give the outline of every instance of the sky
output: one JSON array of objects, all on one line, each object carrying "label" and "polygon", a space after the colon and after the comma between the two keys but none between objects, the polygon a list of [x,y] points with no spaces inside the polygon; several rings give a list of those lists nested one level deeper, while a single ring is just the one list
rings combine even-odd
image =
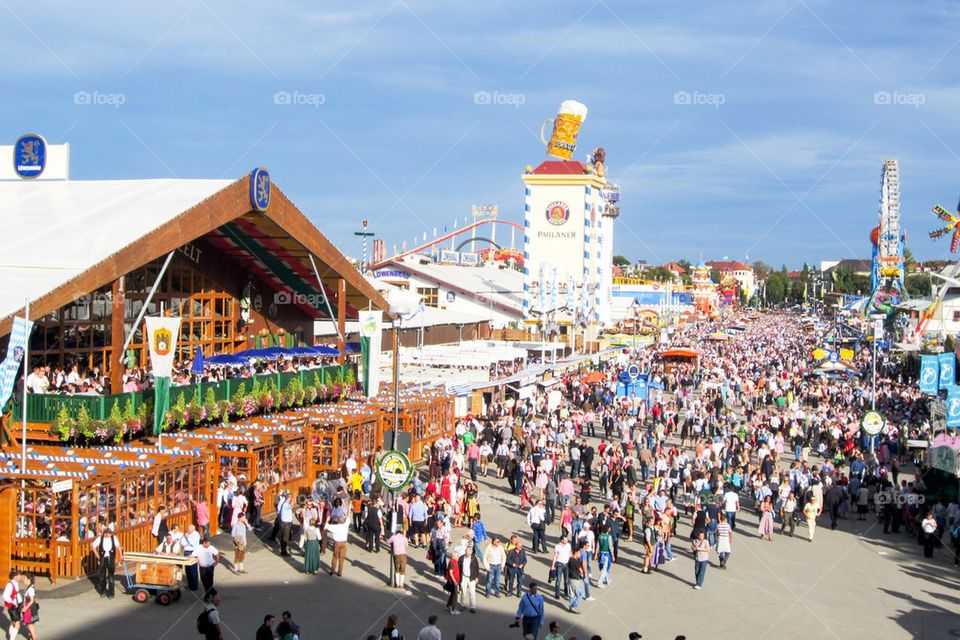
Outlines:
[{"label": "sky", "polygon": [[578,99],[590,109],[578,140],[577,160],[599,145],[607,151],[608,179],[623,186],[614,252],[656,264],[679,258],[761,260],[777,266],[870,255],[869,231],[877,224],[882,162],[891,156],[900,162],[902,220],[911,250],[920,259],[947,258],[948,239],[932,242],[926,234],[938,224],[929,209],[938,202],[954,212],[960,190],[960,2],[769,0],[764,2],[622,1],[441,3],[416,0],[373,2],[270,2],[191,0],[156,3],[29,3],[0,0],[0,37],[8,53],[0,59],[0,140],[9,145],[23,132],[41,132],[50,143],[71,143],[71,179],[236,178],[265,165],[278,185],[344,253],[360,256],[360,219],[392,249],[463,220],[473,204],[498,203],[502,218],[522,223],[524,167],[546,159],[539,129],[565,99]]}]

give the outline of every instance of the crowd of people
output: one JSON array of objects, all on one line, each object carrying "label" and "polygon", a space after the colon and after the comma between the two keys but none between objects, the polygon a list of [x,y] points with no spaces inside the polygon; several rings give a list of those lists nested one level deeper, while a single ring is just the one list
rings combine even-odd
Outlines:
[{"label": "crowd of people", "polygon": [[[366,458],[350,456],[337,483],[317,482],[311,495],[301,500],[282,492],[273,506],[277,515],[268,533],[260,518],[264,505],[256,482],[236,481],[221,495],[221,524],[233,535],[235,571],[242,572],[248,531],[261,529],[285,557],[298,550],[304,573],[341,577],[348,568],[351,540],[372,553],[392,554],[392,588],[407,593],[408,556],[422,553],[434,571],[429,579],[444,589],[447,615],[476,614],[484,598],[515,597],[517,636],[563,640],[560,628],[548,620],[551,607],[577,614],[599,589],[616,588],[627,548],[640,559],[636,571],[654,577],[665,564],[689,557],[691,589],[707,588],[709,569],[735,570],[734,551],[739,545],[770,543],[780,536],[801,536],[813,544],[818,526],[843,527],[845,520],[875,518],[886,535],[913,534],[928,558],[950,541],[956,551],[960,535],[960,515],[955,497],[928,503],[922,474],[901,477],[902,468],[911,464],[906,438],[929,434],[932,427],[926,399],[894,368],[878,380],[875,404],[887,419],[887,431],[873,439],[861,435],[860,418],[873,402],[868,375],[815,376],[810,355],[820,338],[801,329],[793,314],[771,312],[749,321],[726,341],[707,340],[717,326],[688,326],[674,340],[699,350],[698,362],[665,361],[658,348],[643,349],[599,365],[600,378],[589,382],[580,374],[569,374],[553,387],[487,407],[485,414],[460,420],[454,435],[433,442],[424,471],[397,497],[383,492],[374,472],[381,451]],[[499,501],[524,513],[525,526],[506,535],[491,534],[486,527],[484,505]],[[616,396],[616,383],[627,366],[637,364],[648,376],[649,397]],[[381,638],[401,638],[395,616],[384,629]],[[530,561],[539,554],[548,560],[549,571],[542,576]],[[441,637],[434,620],[418,636],[427,640]],[[214,591],[211,567],[202,587],[212,603]],[[744,512],[753,513],[758,523],[745,537]],[[265,639],[272,624],[270,615],[256,637]],[[863,354],[853,364],[867,371]]]}]

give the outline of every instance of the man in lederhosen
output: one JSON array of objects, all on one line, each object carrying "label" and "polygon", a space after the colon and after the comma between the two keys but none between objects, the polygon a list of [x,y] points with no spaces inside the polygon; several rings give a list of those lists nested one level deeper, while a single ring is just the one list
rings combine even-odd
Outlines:
[{"label": "man in lederhosen", "polygon": [[98,571],[97,590],[102,597],[114,598],[114,579],[117,563],[122,561],[122,552],[119,541],[113,534],[113,527],[107,524],[100,536],[94,539],[91,547],[98,562]]}]

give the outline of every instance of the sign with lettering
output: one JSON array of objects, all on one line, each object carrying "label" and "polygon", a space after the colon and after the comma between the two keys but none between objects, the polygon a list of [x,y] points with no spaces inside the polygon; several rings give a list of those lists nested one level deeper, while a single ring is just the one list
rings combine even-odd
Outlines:
[{"label": "sign with lettering", "polygon": [[41,175],[46,166],[47,152],[47,144],[44,138],[37,134],[24,134],[14,144],[14,171],[20,178],[35,178]]}]

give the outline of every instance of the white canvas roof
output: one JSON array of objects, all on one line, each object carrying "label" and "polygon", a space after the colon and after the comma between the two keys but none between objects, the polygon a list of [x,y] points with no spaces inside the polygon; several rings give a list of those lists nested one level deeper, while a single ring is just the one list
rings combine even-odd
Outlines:
[{"label": "white canvas roof", "polygon": [[0,243],[0,318],[4,318],[24,306],[26,300],[35,300],[51,292],[230,184],[232,180],[155,179],[149,180],[74,181],[45,182],[17,181],[0,181],[0,209],[3,213],[4,233]]}]

